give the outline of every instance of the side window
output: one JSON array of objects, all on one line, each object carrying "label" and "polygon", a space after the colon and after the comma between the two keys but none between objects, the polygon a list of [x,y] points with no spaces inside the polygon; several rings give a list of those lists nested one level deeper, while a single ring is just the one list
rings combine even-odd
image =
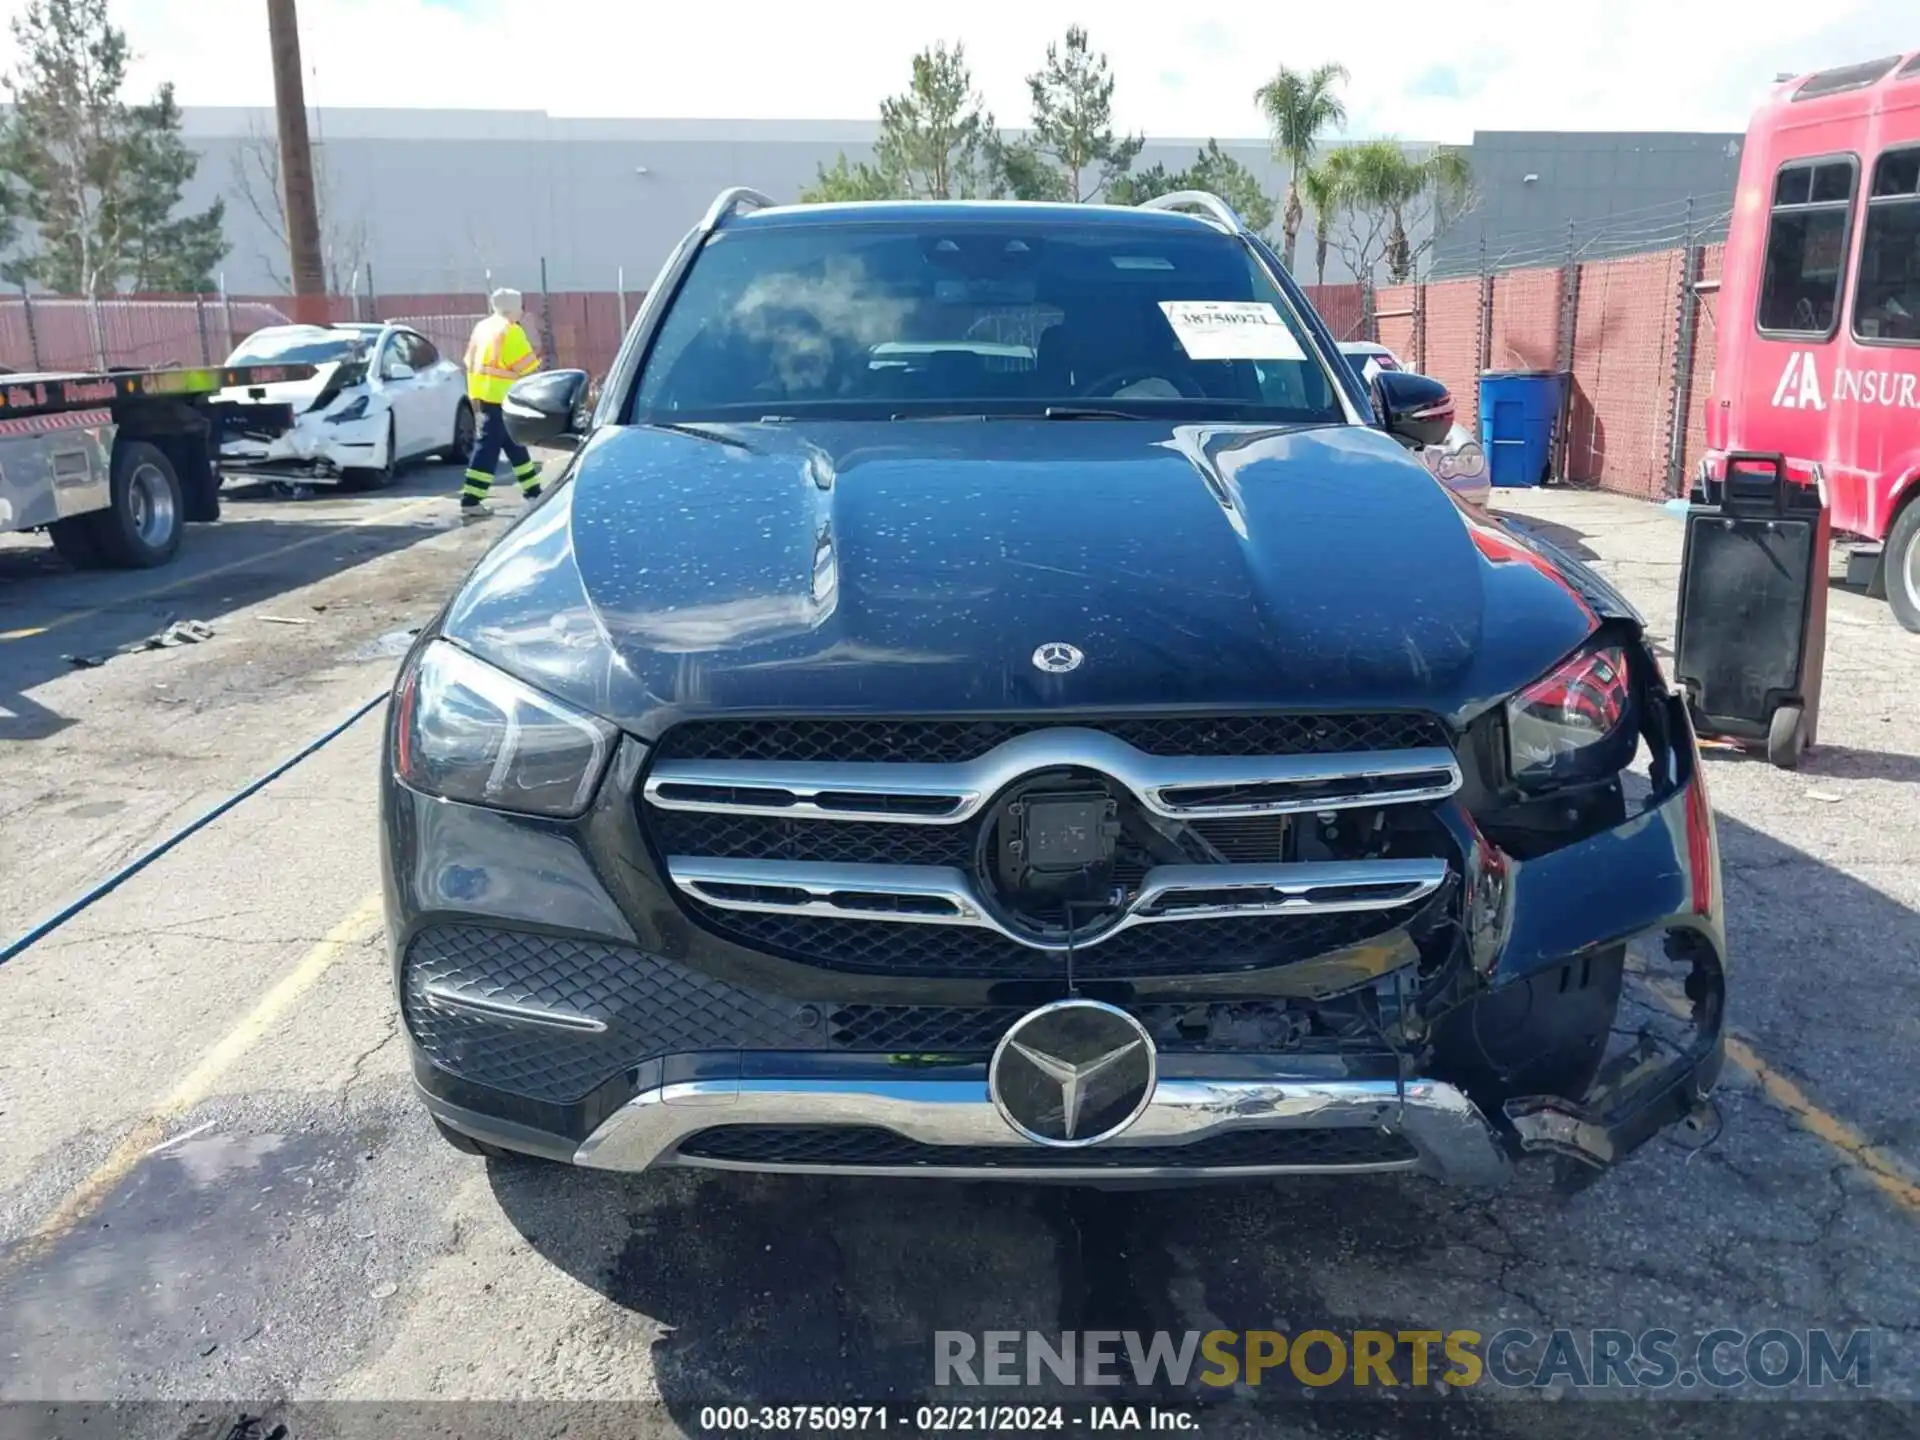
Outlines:
[{"label": "side window", "polygon": [[1874,164],[1868,194],[1851,327],[1856,338],[1871,342],[1920,343],[1920,147],[1884,152]]},{"label": "side window", "polygon": [[410,364],[410,358],[407,352],[406,338],[403,332],[393,332],[387,339],[381,349],[378,362],[380,375],[384,380],[393,378],[396,366]]},{"label": "side window", "polygon": [[1828,339],[1836,328],[1847,253],[1851,212],[1858,167],[1852,156],[1786,164],[1776,176],[1757,314],[1761,332]]},{"label": "side window", "polygon": [[433,344],[420,334],[413,332],[404,332],[403,338],[408,348],[408,361],[417,372],[422,372],[441,361],[441,356]]}]

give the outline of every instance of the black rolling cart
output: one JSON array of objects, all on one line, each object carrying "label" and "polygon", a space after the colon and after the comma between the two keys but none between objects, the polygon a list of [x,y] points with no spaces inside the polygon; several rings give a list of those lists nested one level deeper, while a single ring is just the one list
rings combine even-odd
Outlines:
[{"label": "black rolling cart", "polygon": [[1675,678],[1686,695],[1697,733],[1764,750],[1772,764],[1791,770],[1815,742],[1824,659],[1831,532],[1829,516],[1816,489],[1789,481],[1783,455],[1736,454],[1728,456],[1725,482],[1714,487],[1718,505],[1694,507],[1687,516],[1675,630]]}]

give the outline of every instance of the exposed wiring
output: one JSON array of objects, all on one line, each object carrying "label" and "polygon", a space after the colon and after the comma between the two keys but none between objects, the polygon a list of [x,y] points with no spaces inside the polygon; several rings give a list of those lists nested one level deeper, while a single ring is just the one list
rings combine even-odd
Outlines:
[{"label": "exposed wiring", "polygon": [[43,920],[0,949],[0,965],[10,961],[93,905],[215,820],[231,810],[337,738],[387,700],[390,692],[385,689],[353,711],[350,715],[273,766],[269,770],[129,862],[58,911]]}]

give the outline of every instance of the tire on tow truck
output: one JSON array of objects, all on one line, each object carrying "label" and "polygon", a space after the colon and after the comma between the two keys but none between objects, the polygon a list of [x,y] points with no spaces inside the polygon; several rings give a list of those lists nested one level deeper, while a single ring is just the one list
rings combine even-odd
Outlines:
[{"label": "tire on tow truck", "polygon": [[77,567],[154,568],[171,562],[180,547],[184,524],[184,496],[173,463],[160,448],[144,441],[122,441],[115,446],[111,467],[110,504],[103,510],[60,520],[48,528],[58,553]]}]

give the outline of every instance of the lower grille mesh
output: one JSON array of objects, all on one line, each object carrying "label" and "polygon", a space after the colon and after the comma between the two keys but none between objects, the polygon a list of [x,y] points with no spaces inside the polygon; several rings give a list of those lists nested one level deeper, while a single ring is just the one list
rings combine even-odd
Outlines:
[{"label": "lower grille mesh", "polygon": [[1292,1166],[1335,1169],[1407,1162],[1417,1154],[1401,1135],[1360,1128],[1317,1128],[1238,1131],[1178,1146],[1055,1148],[1035,1145],[977,1146],[931,1146],[878,1128],[843,1126],[730,1126],[703,1131],[682,1144],[678,1153],[685,1158],[763,1165],[918,1168],[934,1166],[973,1169],[1170,1169]]},{"label": "lower grille mesh", "polygon": [[[824,968],[855,972],[959,978],[1056,978],[1064,974],[1064,959],[981,928],[720,910],[686,899],[687,907],[711,930],[735,943]],[[1138,926],[1074,954],[1075,975],[1088,980],[1239,972],[1293,963],[1359,945],[1414,923],[1444,895],[1390,910],[1301,916],[1245,917]]]},{"label": "lower grille mesh", "polygon": [[[467,1080],[539,1100],[564,1103],[578,1100],[630,1065],[660,1055],[705,1049],[819,1049],[821,1034],[798,1023],[797,1006],[769,999],[630,948],[478,926],[436,926],[417,935],[408,948],[401,996],[406,1022],[416,1044],[433,1063]],[[604,1023],[604,1032],[591,1033],[515,1023],[433,1003],[427,994],[430,985],[483,1001],[581,1016]]]},{"label": "lower grille mesh", "polygon": [[[418,1048],[435,1065],[472,1082],[539,1100],[564,1103],[578,1100],[618,1073],[658,1056],[709,1050],[938,1054],[982,1062],[1027,1006],[809,1004],[736,986],[637,949],[483,926],[447,924],[422,931],[407,949],[402,990],[405,1021]],[[1152,1003],[1131,1007],[1163,1053],[1277,1053],[1291,1048],[1300,1020],[1278,1001],[1197,999],[1181,1004]],[[560,1012],[603,1023],[599,1033],[538,1026],[432,1003],[429,986],[490,1004]]]}]

